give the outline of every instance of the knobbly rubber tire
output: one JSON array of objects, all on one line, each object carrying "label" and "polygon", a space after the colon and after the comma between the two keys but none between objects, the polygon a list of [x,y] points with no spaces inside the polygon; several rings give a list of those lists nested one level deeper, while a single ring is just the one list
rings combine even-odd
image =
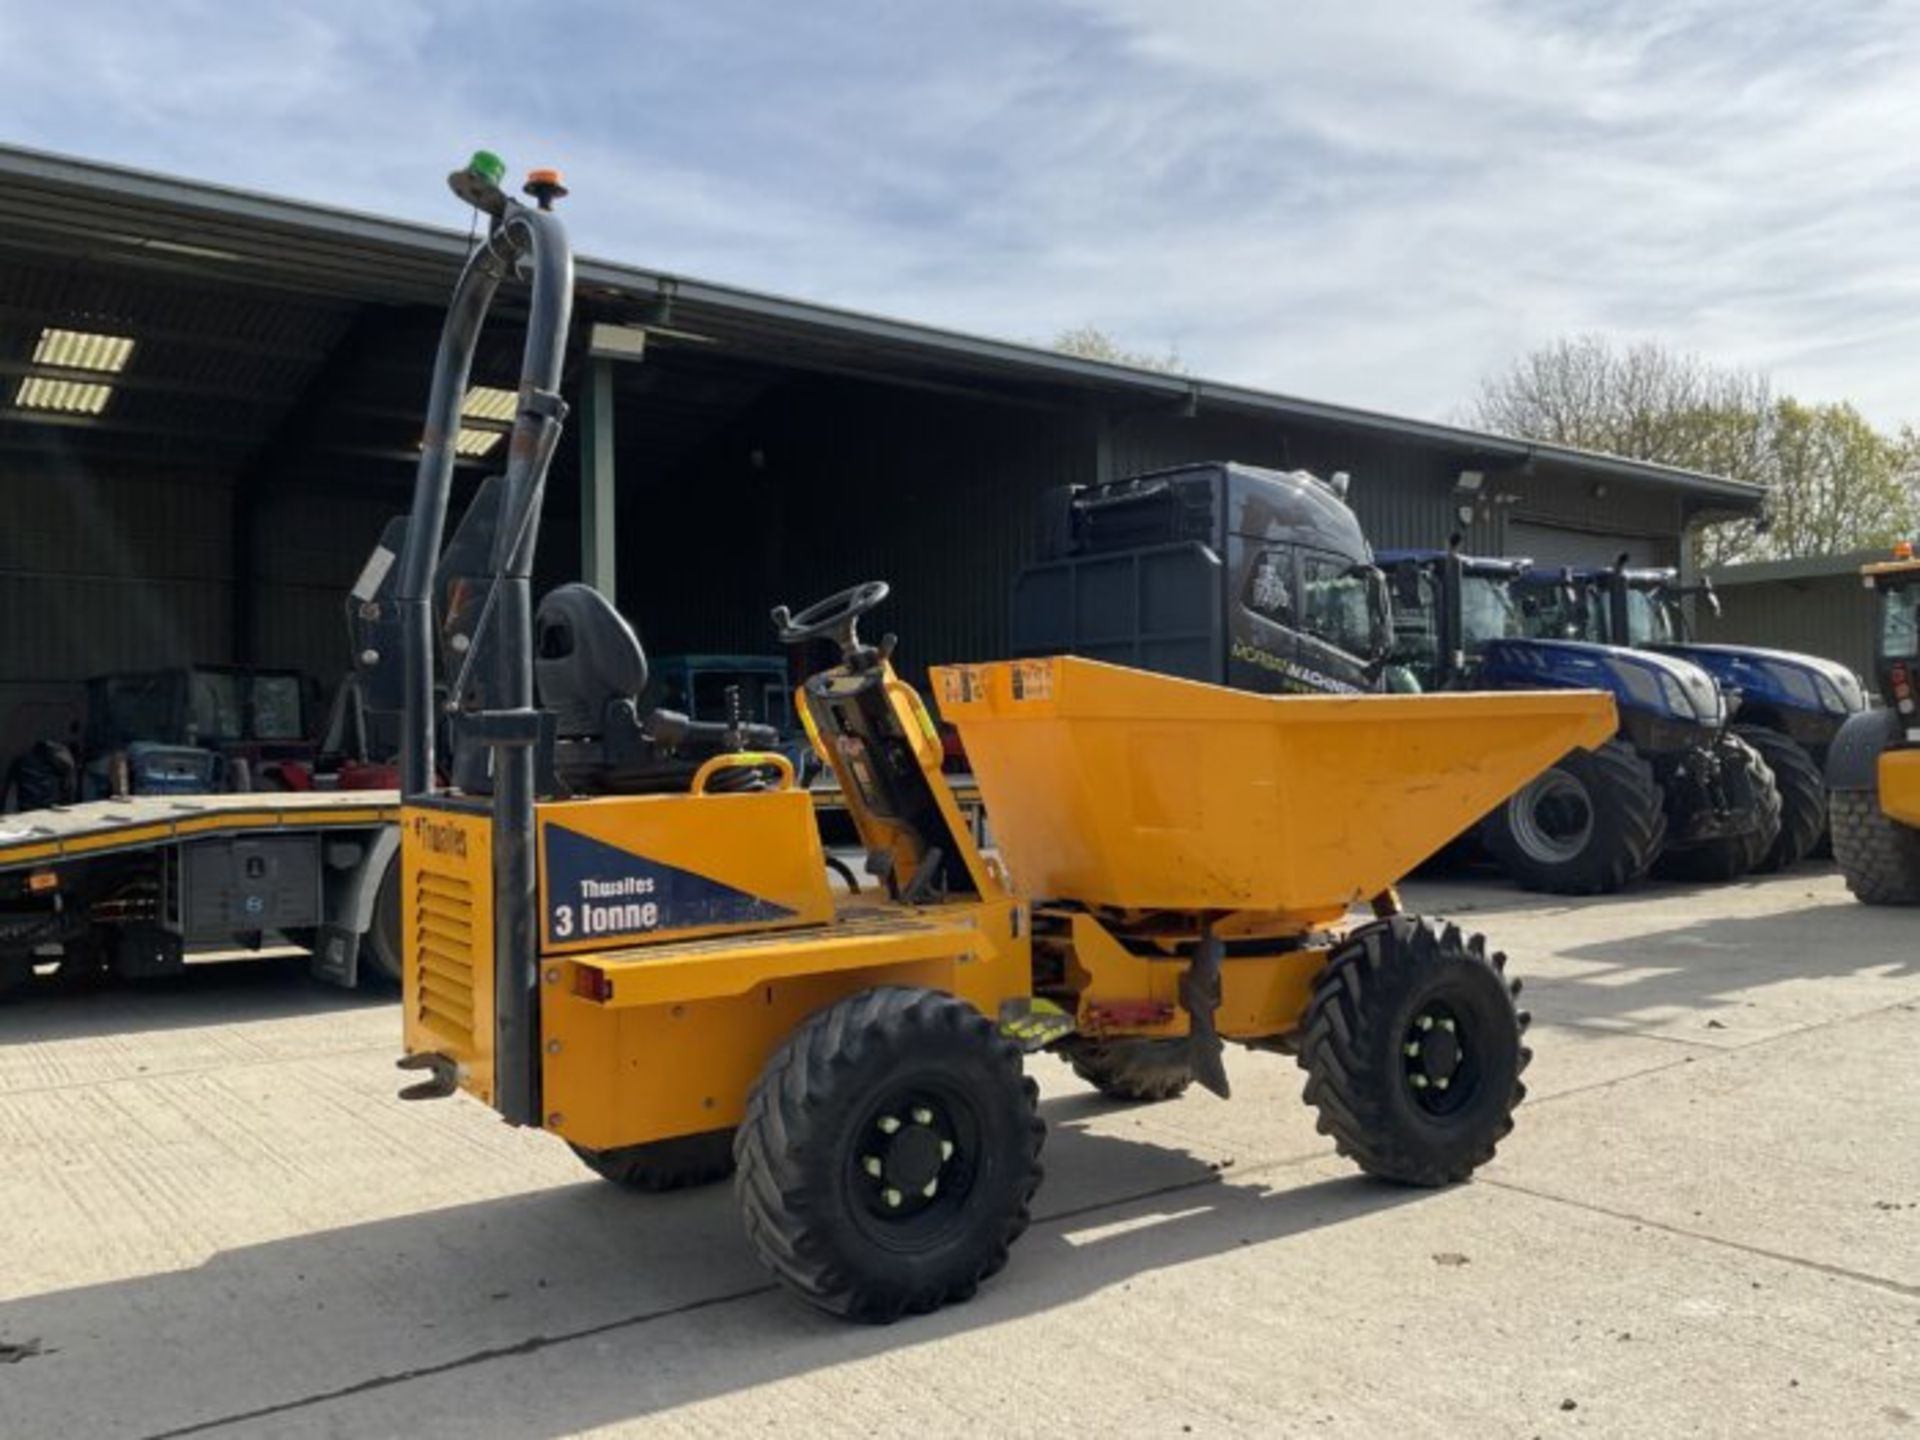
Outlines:
[{"label": "knobbly rubber tire", "polygon": [[1110,1099],[1131,1102],[1158,1102],[1180,1097],[1193,1082],[1186,1039],[1120,1038],[1102,1040],[1074,1037],[1060,1047],[1077,1075]]},{"label": "knobbly rubber tire", "polygon": [[[1480,842],[1515,882],[1529,891],[1581,895],[1614,893],[1645,874],[1661,850],[1667,826],[1662,797],[1651,766],[1626,742],[1616,738],[1591,751],[1575,750],[1482,821]],[[1583,790],[1592,818],[1588,839],[1576,855],[1554,860],[1529,847],[1515,823],[1517,807],[1531,805],[1540,785],[1570,781]]]},{"label": "knobbly rubber tire", "polygon": [[[767,1268],[802,1299],[827,1313],[866,1323],[884,1323],[967,1299],[1006,1264],[1010,1247],[1029,1225],[1031,1199],[1044,1175],[1039,1157],[1045,1131],[1033,1081],[1023,1076],[1021,1052],[981,1012],[945,993],[922,988],[880,987],[851,996],[811,1016],[775,1052],[753,1089],[735,1143],[735,1189],[749,1239]],[[872,1137],[899,1097],[923,1096],[966,1114],[969,1139],[940,1161],[944,1187],[913,1219],[895,1222],[879,1215],[861,1167]]]},{"label": "knobbly rubber tire", "polygon": [[660,1193],[706,1185],[725,1179],[734,1171],[733,1146],[735,1131],[725,1129],[597,1152],[577,1145],[571,1147],[582,1162],[603,1178],[625,1188],[648,1193]]},{"label": "knobbly rubber tire", "polygon": [[402,923],[400,851],[396,848],[377,890],[370,924],[361,949],[362,957],[371,962],[363,973],[387,984],[398,985],[402,982],[405,959]]},{"label": "knobbly rubber tire", "polygon": [[1782,812],[1781,794],[1769,767],[1754,748],[1739,736],[1728,732],[1715,742],[1723,764],[1738,764],[1744,773],[1746,808],[1756,816],[1754,825],[1742,834],[1719,837],[1710,841],[1663,853],[1655,862],[1654,873],[1663,879],[1689,883],[1727,883],[1760,867],[1778,838]]},{"label": "knobbly rubber tire", "polygon": [[1920,905],[1920,830],[1890,819],[1880,807],[1876,790],[1836,790],[1831,797],[1831,827],[1835,859],[1850,891],[1862,902],[1875,905]]},{"label": "knobbly rubber tire", "polygon": [[1785,734],[1762,726],[1735,726],[1735,733],[1758,753],[1772,773],[1781,801],[1781,817],[1778,835],[1754,870],[1759,873],[1772,873],[1787,869],[1812,855],[1828,825],[1828,798],[1824,775],[1804,748]]},{"label": "knobbly rubber tire", "polygon": [[[1406,1185],[1432,1187],[1460,1182],[1493,1157],[1498,1144],[1512,1129],[1512,1113],[1527,1093],[1521,1075],[1532,1055],[1522,1041],[1530,1017],[1515,1006],[1521,983],[1504,978],[1505,955],[1488,952],[1483,936],[1465,936],[1456,926],[1402,914],[1358,928],[1336,948],[1314,986],[1298,1061],[1308,1075],[1304,1098],[1319,1111],[1318,1129],[1335,1140],[1338,1151],[1372,1176]],[[1405,1046],[1419,1018],[1438,1005],[1457,1015],[1463,1036],[1462,1090],[1445,1102],[1456,1107],[1442,1114],[1430,1109],[1440,1098],[1414,1089]]]}]

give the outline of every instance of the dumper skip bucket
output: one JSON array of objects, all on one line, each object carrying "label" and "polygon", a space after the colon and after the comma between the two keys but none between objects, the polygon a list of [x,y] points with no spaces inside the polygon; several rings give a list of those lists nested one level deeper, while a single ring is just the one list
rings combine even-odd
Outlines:
[{"label": "dumper skip bucket", "polygon": [[1585,691],[1359,696],[1262,696],[1077,658],[938,667],[933,671],[941,715],[957,726],[982,793],[993,835],[1021,891],[1031,898],[1119,908],[1263,912],[1318,923],[1378,894],[1574,748],[1591,748],[1615,733],[1617,721],[1611,696]]}]

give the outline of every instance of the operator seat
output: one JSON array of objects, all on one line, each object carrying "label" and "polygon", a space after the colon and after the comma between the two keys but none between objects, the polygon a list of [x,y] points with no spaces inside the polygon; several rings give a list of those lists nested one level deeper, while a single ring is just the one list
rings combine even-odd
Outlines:
[{"label": "operator seat", "polygon": [[[699,765],[715,755],[743,749],[773,749],[778,737],[770,726],[700,722],[643,701],[649,674],[644,650],[632,627],[600,592],[583,583],[568,583],[547,594],[537,607],[534,622],[534,671],[541,705],[555,716],[555,771],[574,793],[642,793],[685,789]],[[740,789],[761,779],[757,771],[723,771],[718,778]]]}]

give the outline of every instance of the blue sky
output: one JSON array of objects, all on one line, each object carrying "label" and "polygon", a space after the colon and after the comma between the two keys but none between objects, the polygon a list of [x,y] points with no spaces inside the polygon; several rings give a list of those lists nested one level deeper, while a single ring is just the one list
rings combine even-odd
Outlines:
[{"label": "blue sky", "polygon": [[585,252],[1016,339],[1092,323],[1137,349],[1176,348],[1196,373],[1417,415],[1450,416],[1483,374],[1526,348],[1574,331],[1658,339],[1726,363],[1762,368],[1806,399],[1852,399],[1879,422],[1920,421],[1920,32],[1911,3],[1646,0],[1339,0],[1014,0],[492,4],[485,0],[331,0],[324,4],[0,0],[0,140],[449,224],[465,223],[440,176],[477,144],[568,172],[570,221]]}]

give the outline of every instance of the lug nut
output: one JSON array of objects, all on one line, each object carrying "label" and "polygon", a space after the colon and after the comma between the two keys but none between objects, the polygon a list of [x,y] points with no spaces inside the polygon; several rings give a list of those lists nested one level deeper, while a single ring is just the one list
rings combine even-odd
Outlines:
[{"label": "lug nut", "polygon": [[1409,1041],[1403,1047],[1403,1051],[1404,1055],[1410,1058],[1418,1056],[1421,1052],[1421,1044],[1417,1041]]},{"label": "lug nut", "polygon": [[862,1161],[863,1168],[868,1175],[877,1178],[883,1174],[883,1166],[879,1157],[867,1156]]},{"label": "lug nut", "polygon": [[1427,1088],[1429,1082],[1426,1076],[1419,1074],[1414,1074],[1409,1078],[1414,1089],[1420,1089]]},{"label": "lug nut", "polygon": [[1454,1033],[1456,1030],[1456,1022],[1450,1018],[1444,1018],[1439,1023],[1441,1029],[1448,1033]]},{"label": "lug nut", "polygon": [[897,1189],[889,1187],[883,1193],[884,1203],[890,1208],[898,1208],[903,1202],[902,1193]]},{"label": "lug nut", "polygon": [[932,1198],[937,1194],[938,1184],[937,1180],[930,1180],[920,1193],[925,1198]]},{"label": "lug nut", "polygon": [[1423,1014],[1417,1021],[1417,1028],[1423,1032],[1430,1031],[1434,1026],[1434,1020],[1432,1016]]},{"label": "lug nut", "polygon": [[1435,1078],[1432,1083],[1434,1089],[1444,1091],[1450,1086],[1450,1078],[1443,1076]]},{"label": "lug nut", "polygon": [[930,1126],[933,1120],[933,1115],[930,1109],[925,1107],[915,1107],[911,1113],[912,1119],[917,1125]]},{"label": "lug nut", "polygon": [[951,1158],[955,1149],[954,1142],[947,1140],[942,1140],[940,1144],[941,1158],[943,1162]]},{"label": "lug nut", "polygon": [[877,1127],[883,1134],[891,1135],[897,1132],[901,1127],[901,1123],[898,1118],[891,1116],[882,1116],[877,1123]]}]

